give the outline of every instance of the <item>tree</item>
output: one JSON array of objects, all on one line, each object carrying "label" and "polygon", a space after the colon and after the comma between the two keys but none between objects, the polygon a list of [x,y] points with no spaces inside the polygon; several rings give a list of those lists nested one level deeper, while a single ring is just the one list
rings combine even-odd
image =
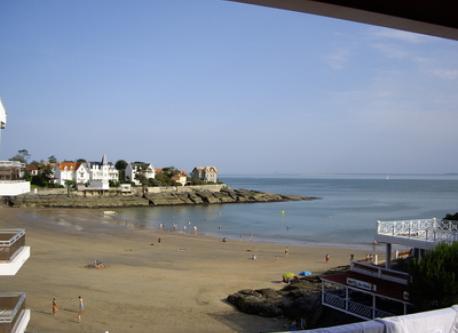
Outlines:
[{"label": "tree", "polygon": [[125,160],[118,160],[115,164],[115,168],[118,170],[119,174],[119,181],[121,182],[125,181],[125,170],[128,164]]},{"label": "tree", "polygon": [[57,158],[53,155],[52,155],[48,157],[48,162],[51,163],[57,163]]},{"label": "tree", "polygon": [[15,161],[23,163],[27,163],[27,161],[30,157],[31,156],[27,149],[20,149],[22,150],[18,150],[18,153],[12,157],[11,156],[10,161]]},{"label": "tree", "polygon": [[414,261],[409,268],[409,272],[411,276],[411,282],[409,286],[409,291],[411,300],[418,310],[429,310],[439,308],[448,307],[458,303],[458,241],[450,245],[446,244],[440,244],[433,250],[429,252],[419,260]]},{"label": "tree", "polygon": [[83,158],[79,158],[79,160],[78,158],[76,162],[79,163],[87,163],[87,160]]},{"label": "tree", "polygon": [[115,168],[120,171],[121,170],[125,170],[128,164],[125,160],[118,160],[115,164]]}]

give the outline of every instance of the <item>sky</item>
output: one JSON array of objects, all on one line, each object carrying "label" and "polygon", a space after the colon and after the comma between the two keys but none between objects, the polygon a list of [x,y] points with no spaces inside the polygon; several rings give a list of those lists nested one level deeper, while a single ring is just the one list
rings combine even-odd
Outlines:
[{"label": "sky", "polygon": [[110,160],[147,161],[158,167],[171,165],[189,170],[198,165],[217,165],[223,175],[236,175],[364,173],[437,173],[458,172],[458,42],[444,39],[340,20],[219,0],[173,0],[141,1],[97,0],[63,1],[57,0],[27,1],[5,0],[0,2],[0,96],[8,113],[8,126],[1,134],[0,159],[7,159],[23,148],[29,149],[31,159],[39,160],[55,154],[59,160],[83,158],[97,161],[105,152]]}]

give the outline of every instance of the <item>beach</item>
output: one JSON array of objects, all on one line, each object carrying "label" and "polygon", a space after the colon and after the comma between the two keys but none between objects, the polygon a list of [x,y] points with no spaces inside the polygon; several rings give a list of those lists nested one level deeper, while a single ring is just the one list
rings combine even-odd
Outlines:
[{"label": "beach", "polygon": [[[288,246],[289,253],[285,256],[285,245],[228,238],[226,243],[221,238],[137,228],[131,225],[119,225],[106,218],[101,210],[15,209],[0,208],[0,228],[26,228],[27,245],[31,246],[31,257],[16,276],[1,278],[1,291],[25,291],[27,295],[27,307],[33,311],[28,328],[29,332],[186,332],[260,332],[285,330],[286,321],[280,319],[264,318],[240,313],[224,301],[228,295],[242,289],[255,288],[270,288],[279,289],[285,285],[280,282],[282,273],[289,271],[296,272],[307,270],[318,273],[335,266],[347,264],[351,253],[363,257],[368,251],[338,247],[329,247],[320,245]],[[86,306],[81,323],[77,323],[78,296],[82,296]],[[102,261],[106,267],[102,269],[85,268],[96,259]],[[60,309],[55,317],[51,314],[51,301],[54,296]],[[323,257],[330,254],[330,262],[326,264]]]}]

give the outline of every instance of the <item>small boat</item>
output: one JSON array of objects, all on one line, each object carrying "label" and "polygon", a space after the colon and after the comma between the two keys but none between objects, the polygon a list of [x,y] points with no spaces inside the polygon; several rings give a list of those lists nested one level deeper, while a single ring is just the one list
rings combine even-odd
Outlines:
[{"label": "small boat", "polygon": [[111,216],[117,214],[116,211],[104,211],[103,214],[107,216]]}]

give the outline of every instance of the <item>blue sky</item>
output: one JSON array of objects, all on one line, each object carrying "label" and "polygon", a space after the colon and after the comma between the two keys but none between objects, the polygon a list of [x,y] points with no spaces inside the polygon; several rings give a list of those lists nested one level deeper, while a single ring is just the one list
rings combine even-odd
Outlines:
[{"label": "blue sky", "polygon": [[0,1],[0,94],[9,116],[8,128],[1,135],[0,158],[9,158],[20,148],[27,148],[36,160],[54,154],[60,159],[86,158],[94,161],[107,152],[109,159],[146,160],[157,166],[173,165],[188,169],[200,164],[216,164],[224,174],[267,174],[278,173],[311,174],[350,172],[413,173],[458,172],[458,130],[458,42],[339,20],[218,0],[172,1],[37,1]]}]

